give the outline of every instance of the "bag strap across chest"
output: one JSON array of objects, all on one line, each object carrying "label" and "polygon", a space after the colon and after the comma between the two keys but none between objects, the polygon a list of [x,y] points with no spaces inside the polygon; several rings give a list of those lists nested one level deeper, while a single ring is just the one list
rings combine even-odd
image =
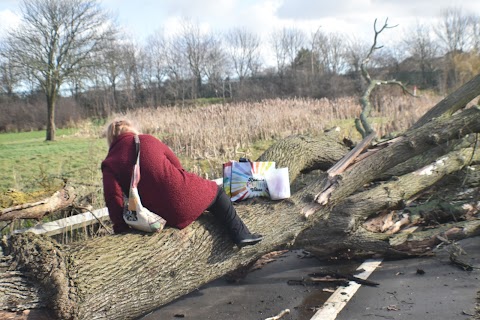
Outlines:
[{"label": "bag strap across chest", "polygon": [[134,165],[131,179],[130,188],[136,188],[140,179],[140,140],[138,135],[135,135],[134,138],[135,146],[136,158],[136,162]]}]

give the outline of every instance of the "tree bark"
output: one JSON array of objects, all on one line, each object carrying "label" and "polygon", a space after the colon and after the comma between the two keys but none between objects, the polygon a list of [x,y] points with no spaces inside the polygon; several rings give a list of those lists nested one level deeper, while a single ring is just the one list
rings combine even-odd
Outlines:
[{"label": "tree bark", "polygon": [[[66,246],[60,246],[49,238],[28,233],[12,236],[5,241],[0,297],[1,309],[16,310],[35,307],[53,310],[59,319],[135,319],[227,273],[250,263],[266,253],[284,248],[322,248],[327,255],[346,248],[399,256],[428,253],[441,237],[453,240],[480,234],[480,223],[479,219],[443,224],[434,229],[426,229],[411,233],[389,234],[369,231],[363,226],[368,218],[385,209],[403,207],[404,203],[436,183],[443,177],[472,164],[475,145],[455,151],[437,152],[441,156],[430,169],[415,165],[415,172],[406,172],[391,181],[378,181],[390,170],[453,140],[463,139],[471,134],[480,132],[480,108],[472,107],[446,117],[436,117],[398,137],[389,144],[372,152],[333,177],[324,171],[346,153],[347,149],[336,143],[326,144],[327,139],[316,140],[305,137],[291,137],[274,145],[260,158],[275,161],[281,166],[291,168],[292,198],[280,201],[255,198],[236,205],[237,211],[252,231],[264,234],[264,240],[255,246],[237,249],[217,222],[207,213],[184,230],[167,229],[158,234],[133,233],[96,238]],[[476,92],[480,89],[480,78],[476,77],[476,86],[467,85]]]},{"label": "tree bark", "polygon": [[56,85],[51,84],[52,79],[47,82],[47,88],[45,88],[46,92],[47,112],[47,116],[46,137],[46,141],[55,141],[55,130],[56,132],[55,123],[55,105],[58,92],[54,89],[51,88]]},{"label": "tree bark", "polygon": [[442,117],[447,118],[453,114],[457,111],[463,108],[470,102],[478,96],[480,95],[480,74],[473,78],[437,104],[434,108],[431,109],[414,124],[411,129],[415,129],[434,119]]},{"label": "tree bark", "polygon": [[40,220],[45,216],[51,213],[59,211],[71,205],[76,197],[74,189],[71,185],[66,185],[66,186],[49,197],[40,201],[33,203],[29,203],[0,210],[0,221],[10,221],[18,219],[33,219]]}]

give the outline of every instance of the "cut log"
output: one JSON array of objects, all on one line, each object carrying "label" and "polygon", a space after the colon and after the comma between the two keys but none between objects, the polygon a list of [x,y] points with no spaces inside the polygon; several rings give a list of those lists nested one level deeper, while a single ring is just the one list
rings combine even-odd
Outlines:
[{"label": "cut log", "polygon": [[64,188],[56,192],[51,196],[38,202],[24,204],[4,209],[0,211],[0,221],[10,221],[18,219],[32,219],[41,220],[47,214],[64,209],[72,204],[76,196],[73,187],[67,184]]}]

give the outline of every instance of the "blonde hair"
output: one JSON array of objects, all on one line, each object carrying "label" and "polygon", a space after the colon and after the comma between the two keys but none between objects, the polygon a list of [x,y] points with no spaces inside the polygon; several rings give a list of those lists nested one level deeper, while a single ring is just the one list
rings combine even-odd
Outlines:
[{"label": "blonde hair", "polygon": [[137,134],[139,134],[139,132],[134,126],[131,121],[130,121],[126,119],[116,119],[109,124],[107,128],[106,133],[107,142],[109,146],[122,134],[127,132],[131,132]]}]

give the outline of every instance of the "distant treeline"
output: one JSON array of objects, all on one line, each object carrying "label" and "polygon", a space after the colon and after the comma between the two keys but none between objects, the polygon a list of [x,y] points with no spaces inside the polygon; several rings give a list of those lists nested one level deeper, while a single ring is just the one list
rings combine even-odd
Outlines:
[{"label": "distant treeline", "polygon": [[[168,37],[159,31],[152,33],[142,45],[116,31],[102,34],[102,46],[95,40],[96,49],[83,56],[77,45],[83,44],[65,31],[64,39],[51,38],[55,42],[78,50],[57,50],[57,45],[50,47],[51,55],[31,55],[31,51],[43,53],[43,49],[33,40],[37,36],[23,37],[34,30],[36,35],[46,31],[37,26],[26,24],[4,40],[0,39],[0,132],[44,129],[46,120],[54,113],[56,127],[62,127],[83,118],[104,118],[115,112],[123,112],[137,108],[237,101],[259,101],[263,99],[300,97],[333,99],[360,96],[365,88],[365,82],[361,74],[361,65],[366,66],[373,79],[402,81],[409,89],[428,90],[444,96],[480,72],[480,16],[463,12],[461,8],[450,8],[443,12],[436,25],[417,24],[402,36],[398,28],[381,29],[379,24],[375,30],[384,30],[376,35],[389,40],[388,45],[378,44],[374,54],[364,61],[374,42],[360,41],[339,33],[328,33],[319,29],[311,34],[292,27],[276,30],[266,39],[262,39],[256,34],[241,28],[234,28],[222,34],[202,31],[198,23],[185,20],[178,33]],[[26,11],[24,15],[36,21],[35,6],[52,10],[52,16],[59,15],[50,5],[58,2],[32,2],[32,12]],[[82,30],[95,36],[97,20],[86,20]],[[269,48],[275,62],[269,66],[265,63],[264,54],[265,47]],[[58,27],[54,19],[49,27],[52,31],[46,33],[55,35]]]}]

